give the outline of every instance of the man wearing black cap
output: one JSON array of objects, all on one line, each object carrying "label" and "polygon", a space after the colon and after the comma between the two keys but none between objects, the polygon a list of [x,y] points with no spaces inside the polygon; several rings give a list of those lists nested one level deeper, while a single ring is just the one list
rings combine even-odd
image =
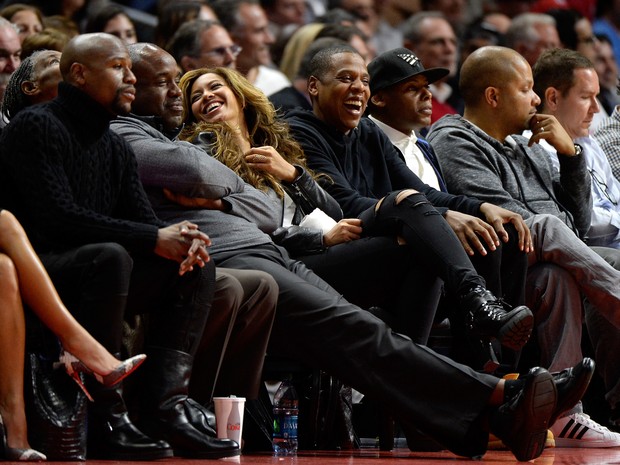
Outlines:
[{"label": "man wearing black cap", "polygon": [[[484,256],[500,247],[498,235],[506,242],[509,236],[503,224],[512,223],[519,232],[520,255],[523,273],[526,267],[525,252],[529,250],[529,230],[523,227],[522,218],[493,205],[462,196],[455,196],[437,190],[423,183],[403,162],[391,142],[373,122],[362,117],[370,94],[368,70],[361,56],[352,47],[340,46],[325,49],[317,53],[311,62],[308,90],[312,100],[313,112],[292,111],[287,118],[295,136],[302,145],[310,166],[315,172],[327,174],[331,180],[324,186],[339,203],[346,217],[356,217],[372,206],[382,219],[393,218],[393,227],[402,229],[400,235],[406,234],[411,222],[417,206],[429,202],[438,209],[456,233],[461,243],[470,256],[477,252]],[[487,308],[501,320],[512,314],[509,307],[503,307],[490,292],[485,289]],[[466,269],[474,269],[460,247],[449,252],[452,257],[463,256]],[[472,291],[465,289],[454,289],[454,295],[461,299],[461,305]],[[448,244],[439,244],[440,249]]]}]

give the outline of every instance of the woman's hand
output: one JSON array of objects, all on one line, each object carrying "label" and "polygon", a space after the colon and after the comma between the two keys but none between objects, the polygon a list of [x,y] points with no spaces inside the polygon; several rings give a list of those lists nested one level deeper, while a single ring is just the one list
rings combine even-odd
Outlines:
[{"label": "woman's hand", "polygon": [[297,170],[293,165],[289,163],[271,146],[263,146],[261,147],[254,147],[245,153],[245,159],[251,168],[269,173],[280,181],[291,183],[299,176]]},{"label": "woman's hand", "polygon": [[362,232],[361,221],[360,219],[342,219],[329,231],[323,236],[323,242],[325,246],[331,246],[350,241],[359,239]]}]

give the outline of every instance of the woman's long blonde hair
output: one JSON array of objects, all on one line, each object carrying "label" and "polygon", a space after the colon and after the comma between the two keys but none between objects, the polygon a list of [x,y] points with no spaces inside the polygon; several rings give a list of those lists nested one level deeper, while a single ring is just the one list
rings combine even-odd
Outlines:
[{"label": "woman's long blonde hair", "polygon": [[263,92],[254,86],[243,76],[235,70],[220,67],[211,69],[205,68],[190,71],[182,76],[180,84],[183,94],[183,116],[185,127],[179,137],[190,142],[195,140],[200,133],[211,132],[214,136],[214,143],[210,154],[229,167],[248,183],[258,189],[265,191],[270,188],[276,191],[281,198],[284,193],[279,181],[270,174],[254,170],[247,165],[243,152],[235,140],[235,129],[225,122],[211,123],[197,120],[191,111],[191,94],[193,85],[200,76],[211,73],[221,76],[238,100],[243,110],[251,146],[273,146],[287,162],[307,168],[305,156],[301,147],[291,136],[288,125],[277,118],[275,109]]}]

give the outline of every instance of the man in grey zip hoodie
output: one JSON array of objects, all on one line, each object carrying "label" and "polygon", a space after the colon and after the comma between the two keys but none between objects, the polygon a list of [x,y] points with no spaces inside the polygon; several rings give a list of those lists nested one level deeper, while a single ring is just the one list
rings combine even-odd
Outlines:
[{"label": "man in grey zip hoodie", "polygon": [[[556,265],[553,279],[533,297],[542,301],[536,308],[546,308],[548,314],[573,315],[581,319],[581,294],[585,295],[593,311],[605,318],[616,332],[620,325],[620,316],[617,311],[620,305],[620,273],[605,261],[618,263],[615,250],[602,248],[590,249],[584,242],[589,228],[592,205],[589,174],[580,147],[575,144],[554,116],[535,113],[540,100],[533,90],[533,81],[531,67],[516,51],[502,47],[483,47],[471,55],[463,65],[460,84],[465,101],[464,116],[446,116],[434,125],[428,137],[436,152],[449,190],[454,193],[472,195],[521,214],[531,229],[534,251],[530,256],[530,267],[543,262],[550,262]],[[556,172],[543,148],[537,144],[543,138],[557,150],[561,172]],[[534,133],[530,139],[518,135],[526,128]],[[555,298],[548,300],[548,292],[556,290]],[[553,288],[562,285],[562,293]]]}]

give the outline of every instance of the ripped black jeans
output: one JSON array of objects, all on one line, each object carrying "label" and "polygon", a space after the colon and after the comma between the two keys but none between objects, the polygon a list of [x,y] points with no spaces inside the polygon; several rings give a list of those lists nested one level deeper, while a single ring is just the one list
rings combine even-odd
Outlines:
[{"label": "ripped black jeans", "polygon": [[397,203],[397,197],[401,191],[395,191],[384,197],[378,209],[373,207],[361,213],[358,217],[362,220],[363,236],[398,236],[405,241],[413,259],[428,269],[429,273],[435,273],[444,281],[447,291],[459,296],[464,294],[477,285],[486,286],[485,280],[477,273],[456,235],[440,213],[433,206],[422,193],[415,193],[407,196]]}]

